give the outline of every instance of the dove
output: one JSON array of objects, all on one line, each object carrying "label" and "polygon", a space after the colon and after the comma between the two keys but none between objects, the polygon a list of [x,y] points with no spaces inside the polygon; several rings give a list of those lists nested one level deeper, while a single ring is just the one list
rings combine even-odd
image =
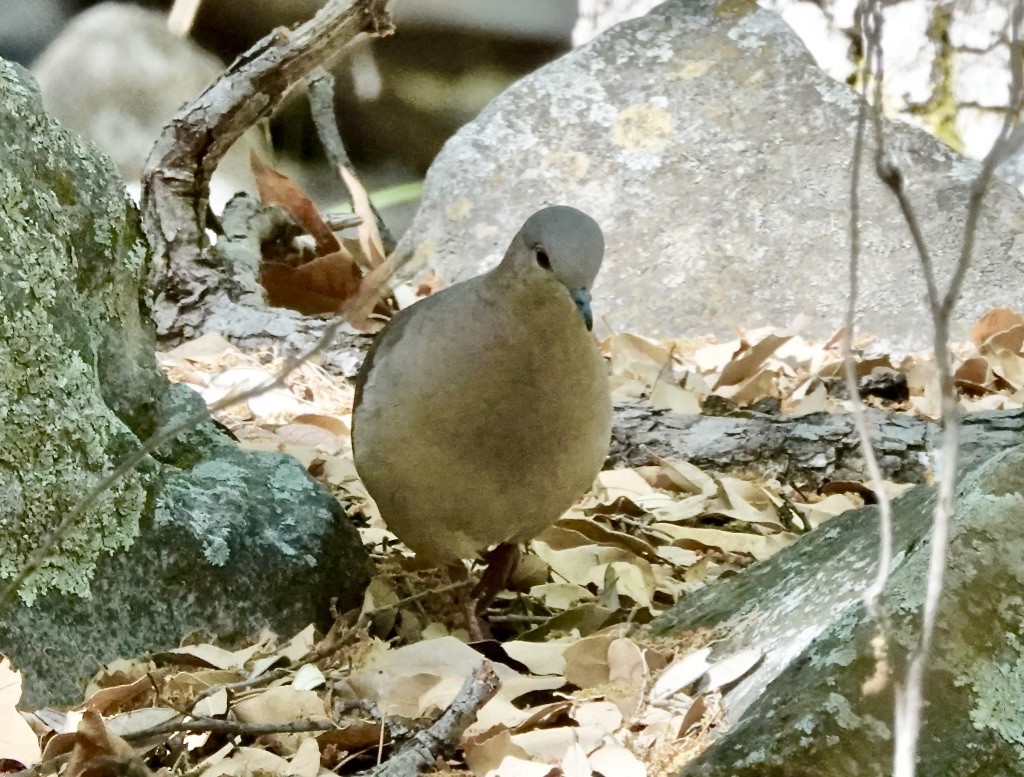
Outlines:
[{"label": "dove", "polygon": [[357,376],[352,436],[355,467],[389,529],[420,557],[440,565],[478,557],[494,545],[490,562],[549,527],[591,486],[609,452],[612,412],[606,365],[592,332],[591,289],[604,257],[604,239],[598,224],[583,212],[567,206],[551,206],[529,216],[495,269],[428,296],[396,314],[375,339]]}]

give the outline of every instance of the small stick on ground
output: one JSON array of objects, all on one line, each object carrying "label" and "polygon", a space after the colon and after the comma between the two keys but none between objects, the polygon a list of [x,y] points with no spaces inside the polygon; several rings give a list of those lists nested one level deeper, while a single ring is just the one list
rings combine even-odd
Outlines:
[{"label": "small stick on ground", "polygon": [[464,732],[475,719],[478,712],[498,691],[500,682],[490,663],[485,661],[465,682],[459,693],[448,708],[435,723],[417,733],[407,742],[387,761],[377,766],[359,773],[359,777],[412,777],[435,767],[437,758],[453,752],[458,745]]}]

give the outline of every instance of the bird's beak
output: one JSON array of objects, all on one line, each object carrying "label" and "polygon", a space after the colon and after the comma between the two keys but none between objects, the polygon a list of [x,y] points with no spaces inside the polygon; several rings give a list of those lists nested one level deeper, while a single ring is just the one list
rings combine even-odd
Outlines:
[{"label": "bird's beak", "polygon": [[591,332],[593,325],[593,318],[591,310],[591,294],[586,289],[579,289],[571,291],[571,296],[584,320],[587,330]]}]

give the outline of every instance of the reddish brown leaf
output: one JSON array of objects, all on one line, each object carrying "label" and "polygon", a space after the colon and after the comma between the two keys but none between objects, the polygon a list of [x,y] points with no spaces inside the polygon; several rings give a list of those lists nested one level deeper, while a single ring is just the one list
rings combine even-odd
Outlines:
[{"label": "reddish brown leaf", "polygon": [[261,273],[261,282],[267,292],[269,302],[273,305],[293,309],[305,315],[339,312],[345,303],[360,291],[362,281],[359,269],[351,258],[344,250],[340,250],[317,258],[297,268],[284,265],[265,265]]},{"label": "reddish brown leaf", "polygon": [[1024,323],[1024,317],[1008,308],[995,308],[984,314],[975,324],[972,329],[972,341],[978,347],[992,336]]},{"label": "reddish brown leaf", "polygon": [[260,198],[265,205],[275,205],[281,207],[299,223],[316,242],[316,251],[319,256],[335,253],[342,248],[330,227],[324,222],[311,198],[293,181],[266,163],[253,151],[250,155],[250,163],[253,175],[256,181]]}]

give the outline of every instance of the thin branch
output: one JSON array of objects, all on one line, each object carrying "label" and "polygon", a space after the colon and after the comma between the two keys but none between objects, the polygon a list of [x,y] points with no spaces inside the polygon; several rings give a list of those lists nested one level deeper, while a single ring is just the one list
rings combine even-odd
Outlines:
[{"label": "thin branch", "polygon": [[895,196],[912,237],[925,277],[934,330],[933,344],[941,393],[941,461],[932,526],[931,543],[919,641],[910,654],[905,678],[896,695],[893,771],[895,777],[914,777],[923,705],[923,677],[930,657],[947,562],[950,524],[955,510],[955,491],[960,441],[960,408],[954,380],[949,342],[949,333],[952,315],[972,260],[976,232],[982,204],[996,166],[1013,138],[1013,126],[1023,98],[1019,29],[1024,13],[1024,3],[1018,2],[1011,21],[1011,96],[1003,126],[998,139],[982,164],[982,170],[971,188],[960,254],[946,292],[940,296],[933,262],[905,187],[902,175],[886,154],[880,112],[882,75],[881,21],[881,0],[868,0],[861,14],[864,48],[869,65],[868,76],[873,76],[877,110],[875,117],[876,169],[880,178]]},{"label": "thin branch", "polygon": [[[336,171],[343,167],[357,177],[342,140],[338,125],[334,99],[335,95],[335,78],[323,68],[318,68],[307,78],[308,94],[314,125],[328,160]],[[371,202],[370,207],[375,217],[386,255],[393,253],[397,242],[386,225],[377,208]],[[349,201],[354,210],[355,205],[349,192]]]},{"label": "thin branch", "polygon": [[321,67],[314,70],[306,79],[311,113],[318,136],[328,161],[334,169],[343,166],[351,170],[353,166],[344,145],[337,122],[337,115],[335,105],[335,78]]},{"label": "thin branch", "polygon": [[349,644],[346,638],[356,631],[354,627],[349,629],[345,629],[340,636],[331,642],[323,644],[317,649],[307,653],[287,666],[269,670],[261,675],[232,683],[215,684],[200,692],[188,706],[190,714],[199,702],[216,694],[223,690],[228,693],[251,690],[262,687],[290,675],[305,665],[316,663],[333,655]]},{"label": "thin branch", "polygon": [[426,599],[467,588],[472,584],[470,580],[454,583],[437,588],[430,588],[397,600],[392,603],[384,604],[360,614],[356,625],[363,624],[374,616],[386,613]]},{"label": "thin branch", "polygon": [[948,344],[951,319],[967,271],[972,261],[975,235],[982,205],[995,168],[1004,151],[1003,146],[1009,139],[1024,97],[1021,74],[1020,28],[1024,13],[1024,3],[1019,0],[1010,19],[1011,51],[1011,91],[1003,126],[998,139],[983,161],[982,170],[972,187],[960,256],[945,296],[934,315],[934,343],[941,393],[942,457],[933,526],[920,640],[917,650],[912,652],[902,693],[897,695],[896,751],[894,761],[894,777],[911,777],[915,774],[917,741],[920,729],[923,704],[923,676],[930,656],[947,559],[949,527],[955,508],[955,492],[960,436],[960,413]]},{"label": "thin branch", "polygon": [[258,736],[282,733],[299,733],[334,730],[340,727],[338,723],[327,719],[264,723],[249,723],[205,717],[187,719],[177,717],[148,728],[122,735],[125,740],[130,742],[147,739],[154,736],[175,733],[220,733],[236,736]]},{"label": "thin branch", "polygon": [[853,355],[853,346],[859,285],[859,271],[861,252],[860,213],[860,170],[862,162],[865,129],[868,107],[863,100],[859,111],[852,164],[850,203],[850,265],[849,282],[850,288],[842,347],[844,362],[844,372],[848,393],[853,403],[853,418],[860,444],[860,449],[873,490],[876,494],[879,524],[879,552],[878,571],[875,581],[865,593],[865,600],[870,614],[879,624],[883,639],[885,631],[878,600],[886,586],[891,570],[892,544],[892,522],[891,501],[885,487],[884,478],[872,443],[866,415],[866,408],[860,395]]},{"label": "thin branch", "polygon": [[[929,307],[935,330],[935,355],[941,379],[942,372],[950,372],[945,342],[938,343],[940,299],[935,277],[934,266],[915,213],[905,190],[902,173],[886,153],[882,117],[882,87],[884,75],[883,65],[881,0],[867,0],[860,13],[863,46],[867,67],[867,85],[873,87],[875,109],[873,116],[876,174],[894,195],[914,243],[925,278]],[[897,686],[894,716],[893,777],[914,777],[922,706],[921,673],[930,645],[930,638],[923,620],[921,637],[916,650],[911,649],[911,658],[902,685]],[[932,559],[939,558],[938,577],[933,576],[930,562],[926,587],[929,592],[937,585],[940,592],[944,572],[949,519],[951,515],[940,494],[933,516],[932,537]],[[948,455],[946,434],[951,426],[944,417],[942,450],[946,461],[953,460],[953,481],[955,477],[957,435],[954,430],[952,456]],[[940,476],[939,489],[942,490],[947,474],[945,469]],[[946,406],[944,393],[942,411],[945,416]]]},{"label": "thin branch", "polygon": [[972,186],[960,256],[948,289],[941,306],[941,316],[948,323],[960,295],[966,274],[972,262],[977,225],[982,209],[982,205],[997,167],[1007,154],[1011,140],[1016,144],[1015,129],[1024,99],[1024,56],[1021,49],[1020,29],[1024,13],[1024,2],[1018,1],[1010,20],[1010,71],[1011,79],[1008,101],[1000,133],[982,163],[982,169]]}]

